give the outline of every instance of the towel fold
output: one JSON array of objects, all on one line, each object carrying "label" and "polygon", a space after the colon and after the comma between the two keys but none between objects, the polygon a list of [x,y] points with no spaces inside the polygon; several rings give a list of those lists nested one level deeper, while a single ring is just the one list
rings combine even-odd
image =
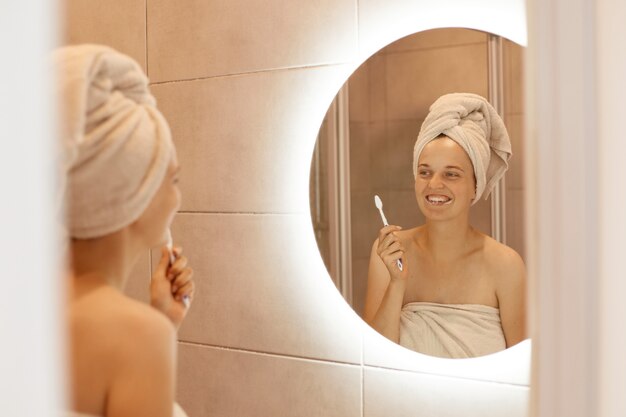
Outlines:
[{"label": "towel fold", "polygon": [[506,343],[500,320],[499,309],[489,306],[474,304],[443,304],[423,302],[413,302],[407,304],[402,308],[400,326],[400,345],[412,350],[432,356],[451,358],[467,358],[485,355],[506,349]]},{"label": "towel fold", "polygon": [[56,86],[61,108],[58,128],[64,154],[62,165],[65,172],[66,208],[68,219],[68,233],[74,238],[93,238],[117,231],[137,220],[149,204],[162,182],[174,151],[168,124],[156,107],[156,103],[148,88],[148,81],[141,68],[133,59],[105,46],[87,44],[60,48],[53,53],[53,63],[58,74]]},{"label": "towel fold", "polygon": [[508,167],[508,161],[512,155],[510,140],[505,125],[500,117],[488,101],[479,95],[467,93],[455,93],[442,96],[431,105],[429,113],[423,123],[414,148],[413,172],[416,178],[419,157],[424,147],[431,141],[442,135],[446,136],[458,143],[467,153],[473,165],[476,182],[476,195],[471,204],[477,203],[481,196],[486,199],[497,182],[504,174]]}]

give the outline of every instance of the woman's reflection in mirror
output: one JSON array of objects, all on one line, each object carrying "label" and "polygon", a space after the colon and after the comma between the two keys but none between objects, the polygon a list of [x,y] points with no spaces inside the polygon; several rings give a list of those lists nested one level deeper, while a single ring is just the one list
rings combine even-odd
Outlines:
[{"label": "woman's reflection in mirror", "polygon": [[[419,208],[425,218],[425,224],[409,230],[393,225],[381,228],[371,250],[364,314],[364,319],[382,335],[403,346],[421,353],[439,357],[462,358],[481,356],[502,350],[525,340],[525,267],[521,258],[514,250],[473,228],[469,222],[470,207],[482,197],[486,198],[507,169],[511,151],[509,136],[502,120],[495,110],[483,97],[474,94],[456,93],[442,96],[432,105],[415,143],[413,167],[415,179],[415,194]],[[402,259],[404,267],[401,272],[397,266],[396,259]]]}]

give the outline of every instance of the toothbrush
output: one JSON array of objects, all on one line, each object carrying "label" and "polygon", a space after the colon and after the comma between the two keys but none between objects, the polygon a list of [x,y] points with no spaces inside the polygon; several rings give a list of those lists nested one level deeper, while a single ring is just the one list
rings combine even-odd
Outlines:
[{"label": "toothbrush", "polygon": [[[375,200],[375,204],[379,212],[384,226],[388,226],[389,225],[383,211],[383,205],[382,201],[378,195],[375,195],[374,200]],[[401,259],[398,259],[397,262],[398,269],[403,272],[403,265]]]},{"label": "toothbrush", "polygon": [[[173,242],[171,232],[168,228],[167,233],[167,241],[166,245],[169,253],[169,257],[170,265],[173,265],[176,259],[175,258],[173,251]],[[190,300],[188,295],[184,295],[182,301],[186,308],[189,308],[190,304]]]}]

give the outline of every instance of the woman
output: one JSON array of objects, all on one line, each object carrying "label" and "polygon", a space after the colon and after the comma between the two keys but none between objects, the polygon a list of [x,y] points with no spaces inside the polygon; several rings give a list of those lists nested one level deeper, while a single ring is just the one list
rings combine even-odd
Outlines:
[{"label": "woman", "polygon": [[[137,62],[109,48],[93,44],[61,48],[52,55],[59,74],[58,93],[62,103],[62,116],[59,124],[64,151],[66,226],[69,235],[70,277],[68,304],[69,357],[72,416],[141,417],[168,417],[184,414],[174,403],[176,356],[176,330],[184,318],[194,294],[192,272],[178,247],[172,251],[172,262],[166,245],[172,220],[180,205],[180,195],[177,185],[179,169],[168,126],[148,90],[148,82]],[[123,290],[135,263],[142,254],[161,246],[160,260],[154,271],[150,289],[152,307],[124,296]]]},{"label": "woman", "polygon": [[[419,207],[425,218],[425,225],[408,230],[391,225],[381,229],[372,249],[370,260],[364,318],[372,327],[391,340],[413,350],[435,356],[457,358],[480,356],[505,349],[525,339],[525,269],[523,261],[515,251],[473,228],[469,223],[469,208],[482,197],[486,198],[491,190],[507,169],[511,148],[506,128],[494,109],[484,98],[473,94],[448,94],[438,99],[431,107],[418,136],[414,151],[415,193]],[[397,259],[402,259],[402,271],[397,264]]]}]

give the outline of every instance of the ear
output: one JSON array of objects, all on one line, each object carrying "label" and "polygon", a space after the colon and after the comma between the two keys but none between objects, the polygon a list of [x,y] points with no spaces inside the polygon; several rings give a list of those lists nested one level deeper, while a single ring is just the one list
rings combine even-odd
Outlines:
[{"label": "ear", "polygon": [[473,178],[474,184],[474,188],[472,196],[472,201],[476,198],[477,192],[477,182],[475,173],[474,172]]}]

